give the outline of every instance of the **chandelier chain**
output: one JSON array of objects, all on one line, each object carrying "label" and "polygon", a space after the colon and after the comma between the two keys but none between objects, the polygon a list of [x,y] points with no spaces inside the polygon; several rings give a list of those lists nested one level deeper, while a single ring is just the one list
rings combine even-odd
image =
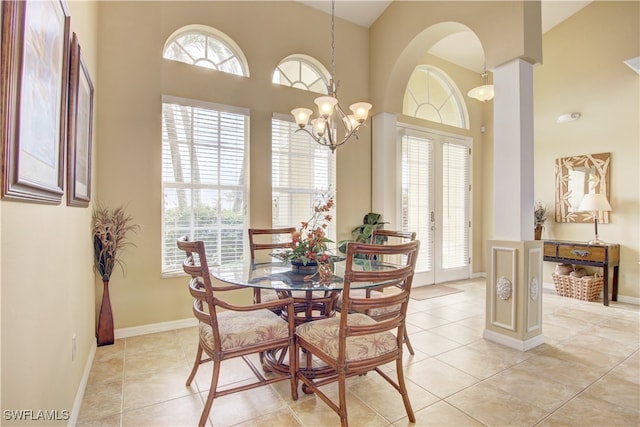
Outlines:
[{"label": "chandelier chain", "polygon": [[332,0],[332,4],[331,27],[331,69],[330,71],[331,75],[331,79],[334,80],[335,72],[335,25],[334,21],[335,11],[335,0]]}]

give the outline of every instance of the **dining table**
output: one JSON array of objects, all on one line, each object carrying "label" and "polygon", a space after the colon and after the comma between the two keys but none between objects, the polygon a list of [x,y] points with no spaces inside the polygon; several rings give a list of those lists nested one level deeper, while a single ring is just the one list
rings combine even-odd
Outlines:
[{"label": "dining table", "polygon": [[[345,257],[332,256],[333,275],[327,280],[320,280],[319,274],[315,274],[312,265],[296,266],[281,260],[281,254],[274,252],[272,261],[231,265],[222,265],[210,270],[213,277],[223,283],[275,291],[281,297],[293,297],[296,325],[306,322],[335,316],[337,300],[344,286]],[[264,353],[263,370],[284,373],[288,371],[286,348],[280,350]],[[352,265],[353,270],[382,271],[398,268],[395,265],[376,260],[354,259]],[[317,378],[330,375],[333,371],[326,366],[314,363],[313,366],[303,366],[298,368],[309,378]],[[350,289],[374,288],[388,285],[387,281],[373,281],[364,283],[352,283]],[[282,309],[281,316],[286,319],[287,311]]]}]

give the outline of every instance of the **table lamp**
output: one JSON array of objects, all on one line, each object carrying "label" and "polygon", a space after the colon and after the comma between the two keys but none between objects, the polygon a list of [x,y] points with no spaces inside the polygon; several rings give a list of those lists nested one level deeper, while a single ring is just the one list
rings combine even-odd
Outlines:
[{"label": "table lamp", "polygon": [[588,244],[596,244],[601,245],[606,243],[598,239],[598,211],[611,211],[612,209],[609,203],[605,194],[595,194],[591,193],[585,195],[582,200],[578,209],[580,211],[593,211],[595,232],[595,239],[589,241]]}]

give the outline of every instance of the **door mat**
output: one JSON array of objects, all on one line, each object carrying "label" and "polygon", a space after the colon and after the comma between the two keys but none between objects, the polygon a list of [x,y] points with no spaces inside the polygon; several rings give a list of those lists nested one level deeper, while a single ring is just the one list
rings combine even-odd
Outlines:
[{"label": "door mat", "polygon": [[456,293],[463,292],[463,290],[450,287],[443,285],[426,285],[428,286],[414,287],[411,289],[410,296],[413,299],[418,300],[422,300],[439,297]]}]

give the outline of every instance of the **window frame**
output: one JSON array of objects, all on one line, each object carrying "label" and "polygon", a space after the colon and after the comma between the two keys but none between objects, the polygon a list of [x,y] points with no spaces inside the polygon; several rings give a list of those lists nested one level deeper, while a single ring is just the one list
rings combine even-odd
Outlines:
[{"label": "window frame", "polygon": [[[217,224],[213,227],[219,242],[222,242],[222,232],[234,229],[239,229],[240,243],[236,243],[234,253],[240,251],[243,255],[231,261],[244,265],[249,258],[246,230],[249,223],[249,141],[250,114],[248,109],[166,95],[162,95],[162,109],[167,104],[214,111],[214,115],[229,114],[242,116],[244,121],[242,133],[238,136],[244,136],[242,147],[232,148],[243,153],[235,159],[241,159],[240,167],[233,170],[239,177],[240,183],[236,185],[220,182],[193,182],[192,169],[194,159],[192,157],[180,163],[187,166],[189,178],[184,178],[183,182],[167,180],[165,176],[165,157],[167,148],[171,149],[172,142],[165,138],[166,125],[163,112],[162,125],[162,152],[161,193],[162,197],[161,220],[161,273],[163,278],[182,275],[181,261],[169,262],[169,250],[168,233],[174,232],[176,238],[184,234],[180,229],[188,227],[190,237],[195,240],[202,228],[197,225],[194,214],[193,195],[185,206],[190,209],[189,225],[170,226],[167,222],[167,188],[190,190],[196,189],[211,192],[240,192],[242,202],[241,211],[242,224],[234,226],[223,222],[223,210],[219,204],[214,204],[222,199],[216,196],[211,204],[204,203],[198,207],[210,207],[216,212]],[[213,145],[204,143],[207,134],[198,137],[197,145],[195,136],[190,136],[186,142],[177,140],[173,143],[185,145],[190,157],[199,146]],[[211,253],[210,265],[216,265],[223,243],[212,246],[208,244],[207,253]],[[220,158],[221,146],[219,135],[223,133],[225,128],[217,127],[217,133],[211,137],[218,142],[211,148]],[[214,170],[219,166],[229,166],[233,162],[219,161],[210,169],[220,177],[224,175],[224,169]],[[198,168],[199,176],[209,176],[206,171]],[[198,162],[198,166],[206,165],[206,162]],[[202,155],[207,155],[205,146]],[[193,135],[193,126],[189,132]]]}]

